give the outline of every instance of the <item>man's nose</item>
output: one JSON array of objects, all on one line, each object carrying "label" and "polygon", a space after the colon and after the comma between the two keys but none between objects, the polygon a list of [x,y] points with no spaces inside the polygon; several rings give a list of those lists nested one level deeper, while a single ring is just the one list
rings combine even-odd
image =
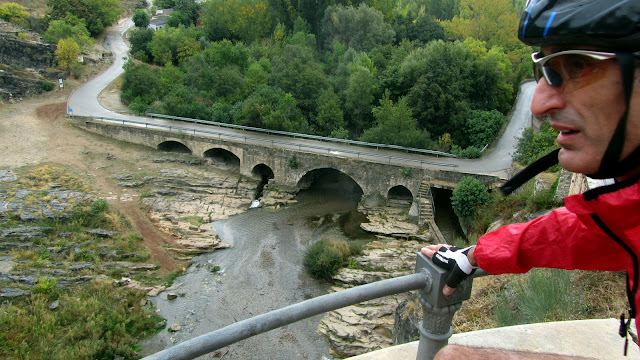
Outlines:
[{"label": "man's nose", "polygon": [[549,85],[545,79],[541,77],[536,87],[530,108],[532,113],[537,116],[541,116],[550,114],[557,110],[564,108],[566,104],[564,96],[560,89],[560,88]]}]

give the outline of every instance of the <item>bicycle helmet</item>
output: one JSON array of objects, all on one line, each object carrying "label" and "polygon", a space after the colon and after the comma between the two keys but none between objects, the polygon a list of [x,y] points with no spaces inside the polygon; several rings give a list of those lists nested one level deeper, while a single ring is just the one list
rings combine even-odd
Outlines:
[{"label": "bicycle helmet", "polygon": [[[582,46],[616,53],[622,74],[626,108],[609,143],[597,172],[586,176],[598,179],[619,177],[640,166],[640,147],[636,148],[632,153],[622,160],[621,155],[624,143],[629,105],[633,88],[635,70],[640,48],[640,1],[636,0],[528,0],[520,19],[518,34],[519,39],[526,44],[533,46],[555,45],[560,46]],[[508,194],[537,174],[558,163],[557,155],[559,150],[555,150],[516,175],[500,189],[503,193]]]}]

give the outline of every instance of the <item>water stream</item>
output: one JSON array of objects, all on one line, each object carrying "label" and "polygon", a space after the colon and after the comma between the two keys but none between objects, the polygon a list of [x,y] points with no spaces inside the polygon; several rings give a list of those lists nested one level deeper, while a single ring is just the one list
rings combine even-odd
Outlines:
[{"label": "water stream", "polygon": [[[177,324],[181,326],[181,331],[171,333],[165,330],[143,343],[144,355],[154,353],[172,345],[215,330],[238,321],[311,298],[326,294],[329,287],[327,283],[314,280],[303,270],[303,254],[309,244],[329,234],[333,236],[342,232],[338,230],[340,224],[332,219],[341,218],[345,228],[355,228],[347,225],[361,220],[356,211],[357,199],[341,191],[339,184],[334,183],[300,192],[297,198],[298,203],[277,211],[254,209],[212,224],[216,232],[231,248],[196,257],[187,274],[175,280],[174,284],[183,284],[173,291],[183,295],[174,300],[167,300],[165,293],[152,300],[158,311],[158,315],[167,319],[167,326]],[[329,357],[329,346],[316,331],[323,314],[256,336],[223,349],[217,354],[225,359],[320,359],[324,356]],[[214,273],[215,266],[221,269]],[[210,355],[201,358],[211,359]]]},{"label": "water stream", "polygon": [[[221,328],[229,324],[325,294],[330,287],[327,283],[312,279],[303,269],[303,254],[309,244],[325,237],[348,237],[352,239],[370,239],[371,235],[361,230],[359,224],[367,218],[357,212],[358,193],[340,181],[320,181],[307,190],[298,192],[297,204],[275,211],[258,208],[211,224],[224,242],[231,245],[230,249],[221,250],[195,257],[186,275],[175,280],[174,284],[182,284],[172,292],[180,294],[177,299],[169,300],[164,293],[152,300],[160,316],[167,319],[167,327],[177,323],[182,328],[174,333],[165,330],[143,342],[142,355],[148,355],[178,343]],[[323,315],[319,315],[234,344],[202,359],[221,357],[227,360],[236,359],[320,359],[324,356],[329,357],[329,347],[316,330]],[[451,220],[452,210],[446,211],[446,192],[435,192],[439,225],[448,238],[455,236],[457,222]]]}]

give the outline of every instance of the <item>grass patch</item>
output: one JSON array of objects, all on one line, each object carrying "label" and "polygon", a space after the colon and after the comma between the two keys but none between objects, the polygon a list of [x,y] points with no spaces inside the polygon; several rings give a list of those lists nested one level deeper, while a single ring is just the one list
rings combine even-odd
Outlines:
[{"label": "grass patch", "polygon": [[584,318],[586,314],[582,293],[572,287],[572,273],[566,270],[550,269],[534,269],[512,282],[511,286],[498,297],[498,303],[494,310],[494,315],[499,325],[504,326],[552,321],[579,319]]},{"label": "grass patch", "polygon": [[174,281],[179,277],[185,274],[186,271],[187,270],[180,266],[176,266],[176,267],[173,272],[172,272],[163,279],[162,282],[165,287],[169,287],[172,286]]},{"label": "grass patch", "polygon": [[[146,294],[131,289],[115,288],[108,282],[94,282],[58,295],[49,283],[20,303],[4,304],[0,306],[0,321],[3,325],[3,330],[0,334],[0,358],[46,359],[112,359],[117,356],[127,359],[137,358],[137,339],[153,334],[159,319],[149,307],[141,305]],[[50,311],[49,305],[57,299],[60,307]]]},{"label": "grass patch", "polygon": [[66,189],[75,191],[86,192],[89,190],[85,183],[78,177],[72,174],[62,167],[53,165],[45,165],[34,168],[25,168],[26,173],[22,176],[20,176],[17,182],[22,189],[41,190],[48,190],[54,184]]},{"label": "grass patch", "polygon": [[184,217],[177,220],[187,222],[192,225],[198,227],[204,223],[204,219],[202,217],[198,216],[187,216],[189,217]]}]

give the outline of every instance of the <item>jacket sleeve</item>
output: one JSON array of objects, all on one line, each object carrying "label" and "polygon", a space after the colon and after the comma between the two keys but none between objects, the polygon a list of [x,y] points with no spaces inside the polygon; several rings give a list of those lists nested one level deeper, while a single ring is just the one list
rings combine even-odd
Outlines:
[{"label": "jacket sleeve", "polygon": [[480,267],[491,274],[512,273],[524,273],[534,267],[542,267],[568,269],[622,271],[628,268],[629,258],[622,248],[612,239],[602,232],[588,215],[578,215],[568,211],[565,207],[561,207],[544,216],[535,219],[527,223],[512,224],[504,226],[495,231],[486,234],[479,239],[474,255]]}]

